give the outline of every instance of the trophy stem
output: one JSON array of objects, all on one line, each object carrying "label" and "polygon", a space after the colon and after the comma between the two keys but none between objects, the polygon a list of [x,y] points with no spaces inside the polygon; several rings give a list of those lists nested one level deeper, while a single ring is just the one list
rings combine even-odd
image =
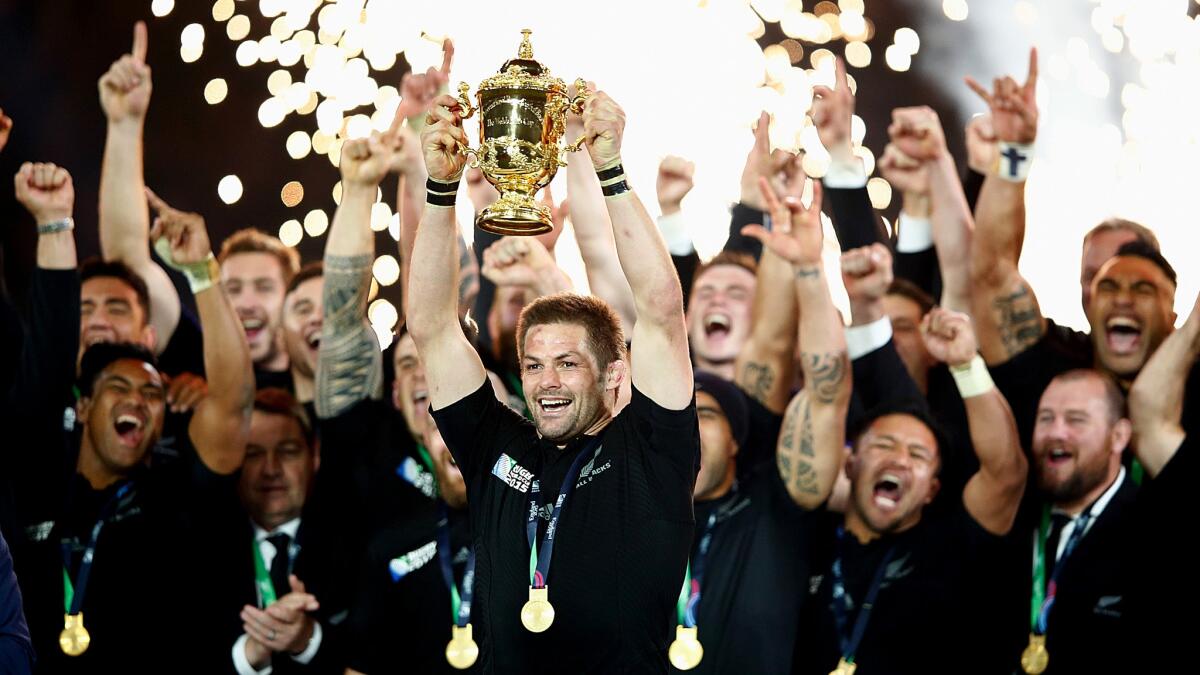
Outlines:
[{"label": "trophy stem", "polygon": [[551,215],[549,209],[524,193],[513,191],[503,191],[500,199],[480,212],[475,219],[476,226],[486,231],[505,236],[531,236],[546,233],[553,229]]}]

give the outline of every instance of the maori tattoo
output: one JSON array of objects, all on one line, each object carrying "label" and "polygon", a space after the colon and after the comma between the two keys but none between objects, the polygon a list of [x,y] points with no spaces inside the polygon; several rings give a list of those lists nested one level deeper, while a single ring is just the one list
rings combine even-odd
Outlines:
[{"label": "maori tattoo", "polygon": [[818,476],[811,462],[815,458],[809,394],[807,390],[799,393],[790,404],[786,413],[781,437],[777,451],[777,465],[782,481],[792,495],[815,495],[819,494]]},{"label": "maori tattoo", "polygon": [[817,353],[802,352],[801,357],[805,378],[806,388],[818,403],[829,404],[835,400],[848,371],[848,354],[844,351]]},{"label": "maori tattoo", "polygon": [[754,399],[765,406],[769,400],[770,392],[775,379],[775,371],[769,364],[755,361],[749,361],[744,366],[741,379],[739,383],[746,392]]},{"label": "maori tattoo", "polygon": [[370,285],[372,255],[325,256],[323,291],[324,312],[316,381],[315,406],[320,419],[335,417],[367,397],[378,399],[382,397],[382,356],[374,331],[366,320],[365,313]]},{"label": "maori tattoo", "polygon": [[1009,358],[1021,353],[1037,342],[1042,335],[1040,313],[1035,296],[1031,293],[1027,284],[1023,282],[1013,293],[998,298],[993,301],[993,317],[1003,345]]}]

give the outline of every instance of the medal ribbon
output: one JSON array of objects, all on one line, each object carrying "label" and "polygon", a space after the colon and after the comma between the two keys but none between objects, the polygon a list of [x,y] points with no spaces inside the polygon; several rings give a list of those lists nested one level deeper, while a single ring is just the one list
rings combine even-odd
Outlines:
[{"label": "medal ribbon", "polygon": [[737,482],[735,481],[730,492],[731,497],[722,508],[713,511],[707,520],[699,542],[694,560],[689,562],[685,570],[685,577],[677,603],[677,623],[691,629],[696,626],[696,611],[701,593],[701,586],[705,572],[708,553],[710,549],[716,526],[724,522],[737,505],[741,503],[737,498]]},{"label": "medal ribbon", "polygon": [[1033,569],[1033,585],[1031,601],[1031,630],[1038,635],[1046,634],[1049,612],[1055,601],[1058,578],[1069,556],[1081,540],[1092,516],[1090,508],[1075,520],[1075,525],[1048,583],[1045,578],[1045,563],[1047,554],[1057,553],[1046,551],[1051,519],[1051,508],[1048,503],[1043,509],[1043,515],[1038,534],[1035,540],[1035,549]]},{"label": "medal ribbon", "polygon": [[433,462],[431,456],[428,451],[422,443],[417,443],[416,448],[422,462],[431,474],[434,472]]},{"label": "medal ribbon", "polygon": [[455,582],[452,564],[453,558],[451,549],[448,513],[444,502],[439,502],[439,515],[437,545],[442,575],[451,595],[452,614],[456,627],[465,627],[470,621],[476,559],[473,545],[469,549],[469,553],[463,577],[461,595]]},{"label": "medal ribbon", "polygon": [[80,613],[84,599],[99,535],[106,521],[114,514],[120,501],[129,493],[133,486],[132,482],[126,482],[118,488],[113,496],[107,501],[91,531],[90,539],[84,550],[76,580],[73,584],[69,574],[71,563],[71,545],[66,542],[62,542],[64,598],[65,612],[70,615],[76,615]]},{"label": "medal ribbon", "polygon": [[533,481],[530,491],[526,529],[527,539],[530,549],[530,570],[531,588],[542,588],[546,586],[558,522],[565,503],[574,488],[585,457],[593,453],[602,440],[602,436],[596,436],[586,443],[577,455],[564,478],[541,543],[540,549],[536,546],[538,523],[542,506],[539,481]]},{"label": "medal ribbon", "polygon": [[[275,602],[277,598],[276,590],[270,577],[260,550],[258,541],[253,539],[252,544],[256,583],[262,603],[263,608]],[[281,555],[284,553],[276,551],[276,555]]]},{"label": "medal ribbon", "polygon": [[852,632],[848,639],[846,628],[848,623],[849,599],[846,594],[842,564],[842,549],[845,536],[844,528],[837,527],[838,552],[833,562],[832,603],[839,636],[839,642],[844,662],[853,665],[857,648],[861,641],[882,584],[887,566],[895,554],[895,546],[889,548],[876,570],[870,587],[859,609]]}]

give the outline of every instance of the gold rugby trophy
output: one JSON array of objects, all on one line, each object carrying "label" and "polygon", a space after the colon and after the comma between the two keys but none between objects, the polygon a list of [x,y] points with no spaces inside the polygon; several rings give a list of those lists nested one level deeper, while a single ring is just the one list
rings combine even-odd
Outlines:
[{"label": "gold rugby trophy", "polygon": [[477,89],[475,105],[471,103],[468,83],[459,83],[459,98],[464,119],[479,111],[479,148],[463,148],[463,152],[474,155],[471,166],[482,170],[484,176],[500,193],[500,199],[477,214],[475,224],[483,230],[503,235],[537,235],[552,230],[551,210],[534,199],[538,191],[550,183],[559,167],[566,167],[565,153],[578,151],[583,146],[584,137],[564,146],[558,145],[565,132],[567,113],[581,114],[589,93],[583,79],[575,80],[576,96],[570,97],[565,83],[534,58],[530,39],[531,31],[525,28],[517,57],[504,63],[499,72],[483,80]]}]

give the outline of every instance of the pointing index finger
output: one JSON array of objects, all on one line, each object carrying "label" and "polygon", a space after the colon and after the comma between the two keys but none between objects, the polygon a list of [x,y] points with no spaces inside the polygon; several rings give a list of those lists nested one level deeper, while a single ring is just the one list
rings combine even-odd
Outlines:
[{"label": "pointing index finger", "polygon": [[442,42],[443,60],[440,71],[443,75],[448,77],[451,70],[451,68],[455,51],[454,45],[451,39],[448,37]]},{"label": "pointing index finger", "polygon": [[168,204],[159,197],[147,186],[144,189],[149,204],[154,210],[160,214],[165,214],[172,209]]},{"label": "pointing index finger", "polygon": [[1032,91],[1036,86],[1038,75],[1038,57],[1036,47],[1030,47],[1029,63],[1026,82],[1024,86],[1026,90]]},{"label": "pointing index finger", "polygon": [[146,25],[144,21],[137,21],[134,27],[133,42],[131,51],[131,55],[138,61],[144,63],[147,52],[148,38]]}]

